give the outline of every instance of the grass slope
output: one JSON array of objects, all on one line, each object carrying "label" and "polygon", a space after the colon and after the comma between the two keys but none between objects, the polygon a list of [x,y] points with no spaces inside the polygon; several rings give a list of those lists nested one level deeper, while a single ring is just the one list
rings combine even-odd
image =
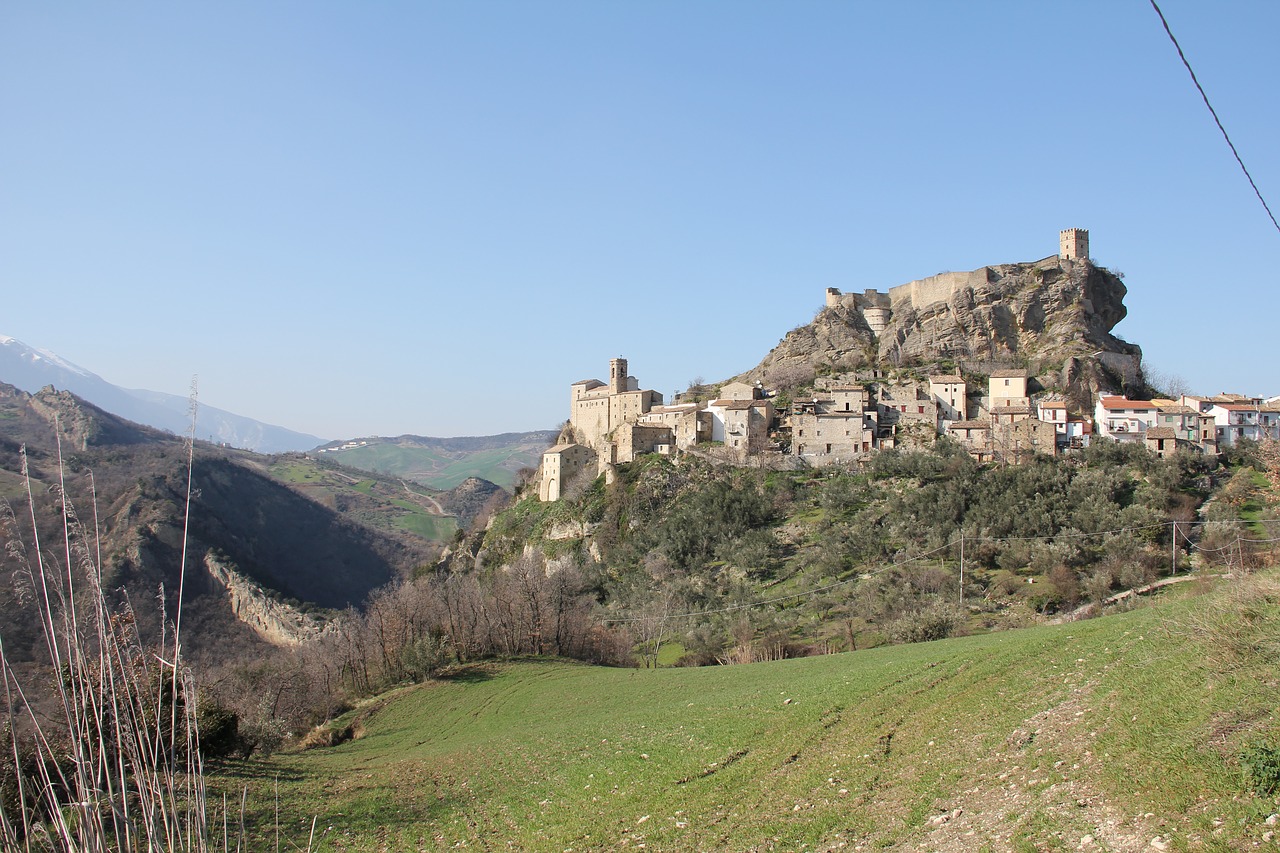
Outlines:
[{"label": "grass slope", "polygon": [[384,529],[408,532],[428,540],[441,542],[450,540],[458,528],[457,519],[449,515],[443,515],[439,504],[426,488],[405,482],[395,477],[361,477],[359,472],[350,472],[305,456],[291,454],[277,457],[268,470],[271,475],[320,503],[352,516],[363,523]]},{"label": "grass slope", "polygon": [[395,439],[371,439],[363,446],[332,450],[328,454],[343,465],[412,480],[442,491],[452,489],[470,477],[476,477],[496,484],[509,491],[513,489],[519,469],[539,465],[542,451],[554,441],[554,433],[536,432],[475,439],[438,439],[406,437]]},{"label": "grass slope", "polygon": [[453,680],[401,689],[362,716],[363,736],[336,747],[230,765],[218,781],[235,796],[244,783],[257,825],[272,825],[278,784],[283,834],[302,843],[316,814],[319,850],[510,849],[791,850],[848,849],[951,850],[1116,850],[1167,849],[1233,850],[1261,843],[1278,802],[1246,792],[1235,756],[1247,739],[1276,731],[1273,713],[1280,699],[1273,663],[1280,629],[1280,583],[1270,581],[1270,593],[1240,603],[1219,593],[1192,596],[1093,621],[776,663],[694,669],[617,670],[553,661],[525,661],[468,668]]}]

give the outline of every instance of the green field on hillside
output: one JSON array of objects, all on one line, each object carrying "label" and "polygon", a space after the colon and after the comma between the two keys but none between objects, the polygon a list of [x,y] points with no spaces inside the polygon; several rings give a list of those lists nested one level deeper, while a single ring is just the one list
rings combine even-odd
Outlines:
[{"label": "green field on hillside", "polygon": [[330,454],[333,459],[347,466],[410,479],[439,490],[446,491],[455,487],[470,477],[484,479],[510,491],[514,487],[517,470],[527,465],[536,466],[538,460],[522,448],[513,447],[474,451],[458,457],[434,448],[419,446],[405,446],[383,441]]},{"label": "green field on hillside", "polygon": [[1182,849],[1235,850],[1255,843],[1276,850],[1266,818],[1279,807],[1274,795],[1256,795],[1241,771],[1240,749],[1277,736],[1280,582],[1273,577],[1228,583],[1227,591],[1190,591],[1134,611],[1083,622],[773,663],[691,669],[624,670],[545,660],[472,665],[448,679],[400,690],[342,720],[358,737],[338,746],[224,766],[214,783],[234,801],[247,784],[251,824],[264,842],[273,838],[277,785],[283,838],[304,847],[314,816],[318,850],[516,849],[783,850],[874,849],[927,850],[1099,850]]},{"label": "green field on hillside", "polygon": [[364,523],[385,529],[405,531],[432,541],[443,542],[451,540],[459,526],[456,517],[437,514],[438,504],[425,488],[391,477],[384,478],[363,476],[363,472],[351,473],[308,457],[286,456],[279,459],[268,469],[274,477],[294,487],[315,501],[330,507],[342,506],[346,514]]}]

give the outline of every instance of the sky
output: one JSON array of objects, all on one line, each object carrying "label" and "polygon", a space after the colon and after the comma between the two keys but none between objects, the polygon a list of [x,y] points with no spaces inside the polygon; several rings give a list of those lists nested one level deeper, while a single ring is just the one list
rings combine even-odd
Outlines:
[{"label": "sky", "polygon": [[[882,289],[944,271],[1043,258],[1057,251],[1059,229],[1088,228],[1094,261],[1126,275],[1128,316],[1114,331],[1142,348],[1148,364],[1201,393],[1280,394],[1276,363],[1280,237],[1239,168],[1147,0],[1071,2],[671,2],[289,2],[73,4],[0,2],[0,332],[56,353],[118,385],[186,395],[195,375],[205,404],[322,437],[479,435],[556,427],[567,418],[570,383],[607,376],[609,358],[624,356],[641,385],[670,396],[697,378],[716,382],[752,368],[789,330],[812,320],[827,289]],[[1163,0],[1160,7],[1264,197],[1280,211],[1279,3]]]}]

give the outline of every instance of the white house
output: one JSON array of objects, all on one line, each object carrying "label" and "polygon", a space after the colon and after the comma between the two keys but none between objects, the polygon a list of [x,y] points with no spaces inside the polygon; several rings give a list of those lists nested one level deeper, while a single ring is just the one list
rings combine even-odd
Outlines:
[{"label": "white house", "polygon": [[1159,412],[1158,407],[1149,401],[1130,400],[1124,397],[1104,395],[1100,397],[1095,408],[1095,419],[1100,437],[1106,437],[1118,442],[1129,441],[1141,441],[1146,430],[1156,425]]}]

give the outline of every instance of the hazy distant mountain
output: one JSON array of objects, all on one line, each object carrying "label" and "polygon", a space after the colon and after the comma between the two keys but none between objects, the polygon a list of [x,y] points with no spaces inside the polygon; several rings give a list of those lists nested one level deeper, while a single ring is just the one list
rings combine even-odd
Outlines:
[{"label": "hazy distant mountain", "polygon": [[[68,391],[120,417],[182,435],[190,431],[189,402],[186,397],[160,392],[122,388],[108,382],[95,374],[48,351],[34,348],[11,337],[0,335],[0,380],[32,394],[48,385]],[[197,426],[197,438],[267,453],[309,449],[325,443],[326,439],[268,424],[201,404]]]},{"label": "hazy distant mountain", "polygon": [[[26,393],[0,381],[0,497],[19,504],[27,494],[26,472],[36,499],[35,524],[44,542],[55,542],[61,534],[55,487],[64,485],[83,517],[92,519],[93,552],[100,557],[104,588],[126,590],[148,615],[158,590],[164,590],[169,614],[174,612],[185,529],[189,556],[184,599],[198,628],[189,635],[193,650],[204,658],[226,660],[265,639],[289,638],[294,623],[286,599],[334,610],[361,605],[371,591],[430,562],[436,550],[412,523],[441,510],[432,494],[410,491],[399,483],[379,494],[352,476],[345,494],[332,489],[325,504],[297,485],[310,481],[307,475],[279,479],[270,468],[274,460],[306,459],[301,453],[269,457],[197,442],[192,458],[184,441],[161,430],[127,421],[64,390]],[[17,604],[22,561],[0,560],[0,629],[8,657],[14,648],[25,661],[36,637],[30,609]],[[185,516],[188,459],[193,466],[190,517]],[[430,515],[451,533],[455,517]],[[16,535],[35,541],[30,526]],[[154,615],[143,616],[154,629]]]}]

